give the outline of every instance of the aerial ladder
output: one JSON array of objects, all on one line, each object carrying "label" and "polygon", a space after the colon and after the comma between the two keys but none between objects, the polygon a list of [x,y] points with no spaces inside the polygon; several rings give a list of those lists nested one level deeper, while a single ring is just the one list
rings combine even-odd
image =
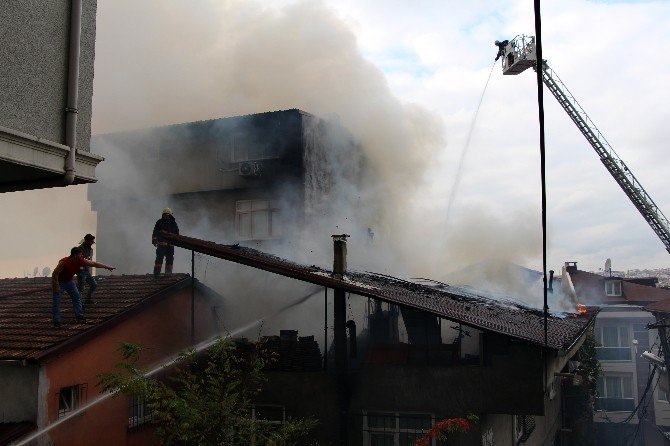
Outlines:
[{"label": "aerial ladder", "polygon": [[[546,60],[542,60],[542,76],[543,82],[579,129],[598,155],[606,168],[657,235],[665,246],[666,250],[670,253],[670,224],[668,220],[624,162],[617,154],[558,76],[549,66]],[[497,58],[502,58],[502,69],[504,75],[516,75],[531,67],[536,70],[537,64],[535,37],[520,35],[509,41],[495,42],[499,49]]]}]

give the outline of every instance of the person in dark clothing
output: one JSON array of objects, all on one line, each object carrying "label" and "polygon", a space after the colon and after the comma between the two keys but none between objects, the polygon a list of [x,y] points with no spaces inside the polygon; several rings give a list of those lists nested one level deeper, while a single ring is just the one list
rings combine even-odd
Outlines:
[{"label": "person in dark clothing", "polygon": [[[94,302],[92,298],[93,293],[97,287],[97,283],[92,276],[88,266],[84,265],[77,275],[77,287],[80,295],[83,295],[84,283],[88,284],[88,292],[84,304],[89,305],[94,305]],[[91,260],[92,262],[93,252],[93,248],[92,246],[95,242],[95,237],[91,234],[86,234],[83,241],[80,243],[79,247],[82,251],[84,259]]]},{"label": "person in dark clothing", "polygon": [[82,251],[78,246],[71,249],[71,255],[61,259],[52,274],[53,303],[52,307],[53,323],[54,327],[61,327],[60,307],[61,299],[65,290],[69,293],[72,299],[76,322],[81,323],[85,322],[81,300],[80,296],[73,278],[77,274],[81,271],[82,266],[86,266],[104,268],[112,271],[116,268],[99,262],[94,262],[90,260],[84,259]]},{"label": "person in dark clothing", "polygon": [[152,243],[156,248],[156,257],[154,267],[154,276],[156,277],[160,274],[162,267],[164,257],[166,262],[165,269],[165,274],[172,274],[174,255],[174,247],[165,241],[163,234],[166,233],[179,234],[179,229],[175,219],[170,208],[165,208],[162,213],[162,217],[155,224],[152,235]]},{"label": "person in dark clothing", "polygon": [[498,52],[496,56],[495,61],[496,61],[502,56],[505,54],[505,50],[506,46],[510,43],[509,42],[508,40],[499,41],[497,40],[496,39],[495,44],[498,48]]}]

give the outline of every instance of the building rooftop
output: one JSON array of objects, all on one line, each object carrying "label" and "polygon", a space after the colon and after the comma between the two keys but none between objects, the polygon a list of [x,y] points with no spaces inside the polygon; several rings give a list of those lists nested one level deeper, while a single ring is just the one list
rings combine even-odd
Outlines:
[{"label": "building rooftop", "polygon": [[0,360],[27,360],[40,362],[69,345],[75,345],[80,341],[141,309],[143,305],[171,291],[182,288],[190,284],[189,276],[185,274],[162,275],[156,279],[151,275],[122,275],[100,276],[96,278],[99,285],[94,295],[95,305],[85,308],[86,323],[76,323],[74,316],[70,297],[66,292],[61,302],[62,327],[58,328],[53,327],[51,310],[52,304],[51,277],[0,279]]},{"label": "building rooftop", "polygon": [[[643,305],[668,299],[670,299],[670,290],[642,284],[635,283],[636,279],[627,280],[626,278],[616,277],[608,277],[584,271],[578,270],[570,272],[571,279],[578,297],[581,301],[587,304],[606,304],[629,303]],[[617,296],[606,295],[605,283],[610,280],[621,281],[621,295]]]},{"label": "building rooftop", "polygon": [[[315,266],[301,265],[257,250],[236,245],[223,245],[184,236],[170,234],[166,236],[173,245],[289,277],[326,287],[342,289],[353,294],[379,299],[383,301],[413,308],[459,323],[486,331],[497,333],[538,345],[545,346],[544,316],[542,312],[505,299],[493,299],[471,288],[459,287],[437,282],[428,285],[379,274],[349,271],[342,280],[332,276],[332,272]],[[547,347],[558,350],[570,348],[580,337],[597,313],[597,309],[591,307],[585,314],[550,314],[547,320]]]}]

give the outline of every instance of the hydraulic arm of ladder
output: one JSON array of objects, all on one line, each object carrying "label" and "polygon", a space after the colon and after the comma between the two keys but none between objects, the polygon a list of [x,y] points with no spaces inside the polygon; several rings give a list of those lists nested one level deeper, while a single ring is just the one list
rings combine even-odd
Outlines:
[{"label": "hydraulic arm of ladder", "polygon": [[[670,254],[670,223],[624,162],[616,153],[565,85],[544,60],[542,78],[544,83],[599,156],[601,161],[612,176],[664,244]],[[503,74],[517,74],[530,67],[535,68],[536,64],[535,44],[534,37],[522,36],[517,36],[512,41],[496,42],[500,49],[498,57],[503,57]]]}]

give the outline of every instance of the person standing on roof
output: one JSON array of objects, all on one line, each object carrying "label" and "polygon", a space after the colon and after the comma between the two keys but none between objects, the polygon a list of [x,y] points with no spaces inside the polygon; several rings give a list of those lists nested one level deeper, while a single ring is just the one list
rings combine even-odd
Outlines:
[{"label": "person standing on roof", "polygon": [[76,321],[81,323],[85,322],[80,294],[73,279],[74,275],[80,273],[82,266],[98,267],[107,269],[113,271],[115,267],[85,259],[81,247],[72,247],[70,256],[61,259],[52,274],[53,302],[52,310],[54,327],[60,327],[61,323],[60,310],[61,299],[63,295],[63,291],[67,291],[72,300]]},{"label": "person standing on roof", "polygon": [[[85,305],[94,305],[94,302],[92,298],[93,293],[97,287],[97,283],[91,274],[89,267],[84,265],[81,270],[77,274],[77,287],[80,295],[83,295],[84,283],[88,284],[88,291],[87,296],[84,302]],[[84,259],[92,261],[93,253],[93,248],[92,246],[95,242],[95,236],[89,233],[85,235],[85,236],[79,247],[82,251]]]},{"label": "person standing on roof", "polygon": [[164,238],[164,233],[179,234],[179,228],[170,208],[166,207],[162,212],[162,216],[155,224],[152,235],[152,243],[156,248],[156,257],[154,267],[154,277],[158,277],[161,271],[163,260],[164,257],[166,262],[165,269],[165,274],[172,274],[174,255],[174,246],[170,245]]}]

